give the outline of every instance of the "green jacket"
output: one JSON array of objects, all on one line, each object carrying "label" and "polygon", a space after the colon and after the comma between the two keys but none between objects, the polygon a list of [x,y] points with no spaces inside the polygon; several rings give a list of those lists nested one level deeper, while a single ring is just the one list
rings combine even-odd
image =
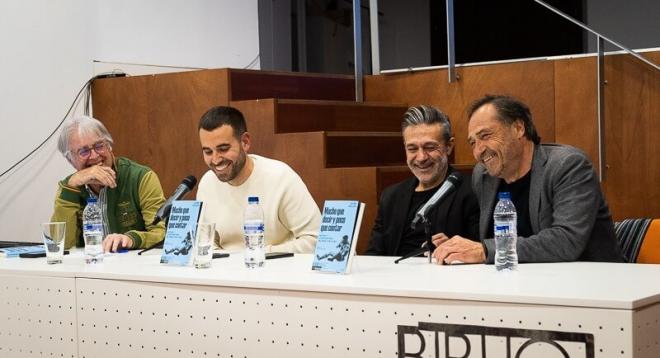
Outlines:
[{"label": "green jacket", "polygon": [[[164,222],[155,225],[151,225],[157,211],[165,200],[160,182],[157,175],[149,168],[125,158],[117,157],[114,163],[117,187],[113,188],[106,188],[106,227],[110,233],[120,233],[131,237],[133,241],[133,248],[144,248],[163,240],[165,231]],[[70,176],[61,181],[55,199],[54,212],[50,221],[62,221],[66,222],[66,229],[65,248],[85,246],[82,235],[82,213],[89,195],[85,187],[72,187],[67,185]]]}]

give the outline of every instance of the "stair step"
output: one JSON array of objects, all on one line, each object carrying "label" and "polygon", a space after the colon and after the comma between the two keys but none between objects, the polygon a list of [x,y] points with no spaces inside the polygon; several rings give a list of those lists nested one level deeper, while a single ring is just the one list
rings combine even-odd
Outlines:
[{"label": "stair step", "polygon": [[303,73],[280,72],[251,70],[243,70],[231,69],[229,73],[230,101],[236,101],[254,99],[277,98],[324,100],[355,101],[355,84],[353,76]]},{"label": "stair step", "polygon": [[360,103],[344,101],[288,100],[281,99],[276,101],[276,118],[275,129],[276,133],[322,131],[364,131],[399,132],[401,128],[401,120],[407,108],[404,104],[398,105],[378,103]]},{"label": "stair step", "polygon": [[399,165],[405,164],[405,154],[403,150],[402,138],[400,132],[326,132],[325,139],[326,167],[330,168],[343,167],[382,166]]}]

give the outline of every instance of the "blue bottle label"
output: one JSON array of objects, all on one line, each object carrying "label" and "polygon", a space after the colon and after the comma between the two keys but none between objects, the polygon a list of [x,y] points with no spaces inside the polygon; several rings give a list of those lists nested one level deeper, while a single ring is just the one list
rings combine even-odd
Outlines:
[{"label": "blue bottle label", "polygon": [[244,231],[247,232],[254,232],[259,231],[263,232],[264,230],[264,224],[262,223],[260,224],[245,224],[244,227]]},{"label": "blue bottle label", "polygon": [[495,235],[507,235],[511,233],[510,226],[508,225],[495,225]]}]

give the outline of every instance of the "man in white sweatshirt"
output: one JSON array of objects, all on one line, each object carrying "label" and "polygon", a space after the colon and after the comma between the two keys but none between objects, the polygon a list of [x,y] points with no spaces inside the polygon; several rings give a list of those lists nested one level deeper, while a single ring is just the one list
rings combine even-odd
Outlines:
[{"label": "man in white sweatshirt", "polygon": [[286,163],[252,154],[248,154],[251,142],[244,117],[240,111],[232,107],[218,106],[210,109],[201,117],[198,128],[204,161],[211,168],[200,180],[196,199],[204,202],[201,221],[216,223],[216,245],[220,248],[232,251],[244,249],[243,226],[243,215],[250,196],[258,196],[264,215],[266,250],[305,253],[314,252],[321,218],[319,209],[301,178]]}]

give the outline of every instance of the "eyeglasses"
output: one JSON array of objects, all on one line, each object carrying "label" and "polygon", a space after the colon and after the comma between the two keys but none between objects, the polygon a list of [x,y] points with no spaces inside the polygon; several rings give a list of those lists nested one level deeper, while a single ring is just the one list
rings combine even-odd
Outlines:
[{"label": "eyeglasses", "polygon": [[108,149],[108,144],[104,141],[100,141],[95,143],[94,143],[92,147],[88,147],[86,146],[79,149],[75,152],[79,158],[84,159],[86,159],[90,157],[92,150],[93,150],[98,154],[100,155],[105,154]]}]

